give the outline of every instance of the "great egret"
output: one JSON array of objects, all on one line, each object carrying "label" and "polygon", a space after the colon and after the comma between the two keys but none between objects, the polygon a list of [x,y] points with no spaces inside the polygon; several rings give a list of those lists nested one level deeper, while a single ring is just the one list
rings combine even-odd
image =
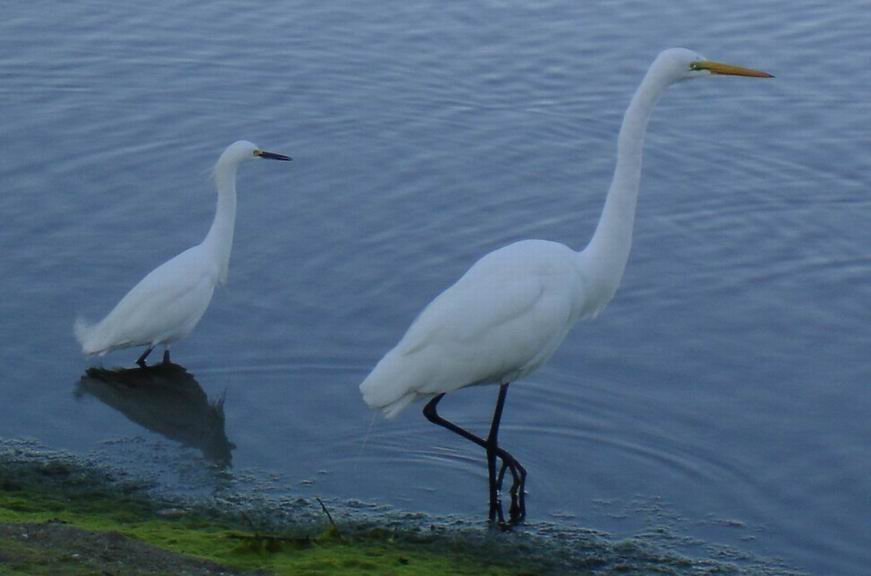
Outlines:
[{"label": "great egret", "polygon": [[169,345],[188,335],[195,327],[208,307],[216,285],[226,283],[234,230],[236,207],[236,175],[239,164],[246,160],[258,158],[288,161],[289,157],[260,149],[251,142],[237,141],[226,148],[215,165],[214,176],[218,196],[216,212],[210,230],[201,243],[186,250],[154,269],[129,291],[103,320],[93,325],[80,318],[75,321],[74,331],[85,355],[102,355],[112,350],[136,346],[148,347],[135,362],[144,368],[146,359],[156,345],[165,345],[164,362],[169,362]]},{"label": "great egret", "polygon": [[[498,430],[509,383],[526,376],[543,364],[556,350],[577,320],[595,317],[615,295],[629,256],[641,172],[643,140],[652,108],[668,86],[681,80],[718,75],[773,77],[767,73],[711,61],[694,52],[677,48],[661,52],[652,64],[630,102],[620,130],[615,171],[597,227],[588,245],[578,252],[562,244],[543,240],[523,240],[493,251],[476,262],[457,282],[436,297],[419,315],[396,346],[383,357],[359,387],[366,403],[390,419],[416,399],[430,398],[423,411],[427,419],[485,448],[487,455],[489,483],[489,520],[504,522],[499,495],[506,467],[512,475],[510,522],[520,522],[525,516],[525,469],[497,443]],[[440,417],[435,407],[447,392],[478,384],[498,384],[500,389],[488,436],[484,439]],[[503,462],[497,477],[496,466],[497,456]]]}]

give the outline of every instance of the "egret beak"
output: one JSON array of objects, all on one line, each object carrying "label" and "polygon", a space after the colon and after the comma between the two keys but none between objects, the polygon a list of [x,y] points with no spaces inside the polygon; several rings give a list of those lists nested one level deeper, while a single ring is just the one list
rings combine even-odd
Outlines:
[{"label": "egret beak", "polygon": [[254,155],[261,158],[285,161],[289,161],[292,159],[285,155],[270,152],[261,150],[255,150]]},{"label": "egret beak", "polygon": [[691,67],[695,70],[707,70],[712,74],[752,77],[767,78],[773,78],[773,75],[765,72],[743,67],[731,65],[713,61],[703,60],[692,63]]}]

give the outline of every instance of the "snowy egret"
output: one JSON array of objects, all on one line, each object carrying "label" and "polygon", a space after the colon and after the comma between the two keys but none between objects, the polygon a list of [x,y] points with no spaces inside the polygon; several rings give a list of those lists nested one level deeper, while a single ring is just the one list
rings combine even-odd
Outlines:
[{"label": "snowy egret", "polygon": [[[577,320],[595,317],[615,295],[629,256],[641,172],[643,139],[653,107],[668,86],[681,80],[716,75],[773,77],[767,73],[710,61],[693,51],[677,48],[663,51],[651,65],[625,113],[619,134],[615,171],[597,227],[588,245],[578,252],[562,244],[543,240],[523,240],[493,251],[479,260],[455,283],[434,299],[419,315],[396,346],[383,357],[359,387],[366,404],[392,418],[416,399],[430,399],[423,411],[427,419],[485,448],[487,456],[489,483],[489,519],[504,522],[499,496],[506,467],[512,476],[510,522],[520,522],[525,516],[525,469],[498,444],[498,430],[509,383],[526,376],[543,364],[556,350]],[[499,384],[499,393],[488,436],[480,437],[439,416],[435,408],[445,394],[470,385]],[[496,458],[502,462],[497,476]]]},{"label": "snowy egret", "polygon": [[214,176],[218,196],[217,207],[213,222],[204,240],[157,267],[132,288],[103,320],[92,325],[80,318],[75,322],[74,331],[85,355],[102,355],[112,350],[136,346],[147,346],[137,361],[144,368],[146,359],[156,345],[164,345],[164,362],[169,362],[169,348],[172,343],[188,335],[195,327],[208,307],[216,285],[226,283],[234,230],[236,207],[236,175],[239,164],[246,160],[258,158],[288,161],[289,157],[260,149],[251,142],[237,141],[226,148],[215,165]]}]

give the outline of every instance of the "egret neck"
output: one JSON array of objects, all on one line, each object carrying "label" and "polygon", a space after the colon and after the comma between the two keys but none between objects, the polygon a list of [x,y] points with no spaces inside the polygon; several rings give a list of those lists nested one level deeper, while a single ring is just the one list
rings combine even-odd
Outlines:
[{"label": "egret neck", "polygon": [[651,112],[659,98],[672,81],[659,67],[654,65],[648,72],[633,97],[625,113],[619,134],[616,166],[613,177],[600,218],[593,236],[588,245],[579,255],[580,260],[587,263],[589,273],[587,278],[596,279],[596,285],[589,287],[603,299],[599,307],[604,306],[614,295],[620,283],[631,249],[633,229],[641,173],[643,142]]},{"label": "egret neck", "polygon": [[219,281],[222,285],[227,281],[229,261],[233,240],[236,209],[236,177],[239,161],[234,159],[229,159],[222,155],[215,167],[214,176],[218,196],[216,212],[212,225],[202,244],[213,257],[219,268]]}]

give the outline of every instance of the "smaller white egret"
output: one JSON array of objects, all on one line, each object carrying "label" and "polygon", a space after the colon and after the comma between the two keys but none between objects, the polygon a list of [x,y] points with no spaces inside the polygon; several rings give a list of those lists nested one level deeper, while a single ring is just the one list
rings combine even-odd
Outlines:
[{"label": "smaller white egret", "polygon": [[172,343],[188,335],[195,327],[208,307],[216,285],[226,283],[234,230],[236,207],[236,172],[242,161],[258,158],[289,161],[289,156],[265,151],[248,141],[237,141],[226,148],[215,165],[214,176],[218,198],[214,220],[204,240],[157,267],[132,288],[103,320],[92,325],[80,318],[75,321],[74,331],[85,355],[102,355],[112,350],[138,346],[147,346],[135,363],[144,368],[146,359],[156,345],[164,345],[164,363],[169,361],[169,348]]},{"label": "smaller white egret", "polygon": [[[593,317],[602,311],[617,291],[629,256],[640,179],[643,141],[652,108],[668,86],[682,80],[722,75],[771,78],[771,74],[710,61],[693,51],[679,48],[663,51],[653,62],[626,110],[618,138],[616,167],[599,222],[587,247],[579,252],[559,243],[540,240],[522,240],[487,254],[425,308],[398,343],[379,362],[359,387],[366,403],[391,418],[416,399],[430,399],[423,411],[427,419],[483,447],[487,454],[490,504],[489,519],[504,522],[499,495],[506,467],[512,475],[510,522],[521,522],[525,516],[524,490],[526,471],[513,456],[498,446],[498,429],[509,383],[532,373],[552,355],[578,320]],[[439,416],[435,407],[447,392],[478,384],[498,384],[500,389],[488,436],[484,439]],[[503,462],[497,476],[495,467],[497,456]]]}]

